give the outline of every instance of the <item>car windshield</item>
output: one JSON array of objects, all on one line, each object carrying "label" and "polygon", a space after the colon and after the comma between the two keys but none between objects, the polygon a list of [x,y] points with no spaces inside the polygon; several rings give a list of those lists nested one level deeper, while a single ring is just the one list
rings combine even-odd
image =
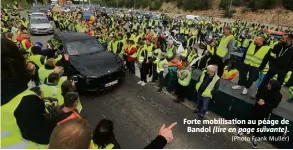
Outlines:
[{"label": "car windshield", "polygon": [[31,20],[31,24],[42,24],[49,23],[49,20],[45,18],[32,18]]},{"label": "car windshield", "polygon": [[43,14],[31,14],[31,17],[43,17],[45,15]]},{"label": "car windshield", "polygon": [[66,47],[69,55],[75,55],[86,54],[99,52],[104,50],[103,46],[94,39],[87,39],[89,40],[75,41],[74,41],[66,43]]}]

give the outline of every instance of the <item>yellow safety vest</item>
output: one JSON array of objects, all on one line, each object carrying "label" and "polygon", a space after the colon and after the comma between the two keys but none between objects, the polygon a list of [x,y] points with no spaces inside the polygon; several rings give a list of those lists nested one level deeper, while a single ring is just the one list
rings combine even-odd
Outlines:
[{"label": "yellow safety vest", "polygon": [[187,58],[187,60],[190,64],[197,56],[197,53],[190,53]]},{"label": "yellow safety vest", "polygon": [[153,54],[153,44],[152,44],[148,46],[146,45],[147,48],[146,49],[148,53],[148,55],[150,58]]},{"label": "yellow safety vest", "polygon": [[269,45],[271,48],[275,48],[273,47],[279,43],[278,41],[272,41],[274,40],[270,41]]},{"label": "yellow safety vest", "polygon": [[39,68],[43,66],[42,62],[41,64],[41,59],[42,55],[33,55],[29,56],[28,60],[29,58],[29,60],[34,62]]},{"label": "yellow safety vest", "polygon": [[[216,74],[215,74],[212,80],[206,88],[202,94],[202,97],[207,97],[212,98],[212,94],[211,93],[214,88],[215,85],[218,80],[220,79],[218,75]],[[205,75],[207,71],[205,71],[207,70],[203,71],[200,77],[200,79],[198,83],[196,85],[196,90],[198,91],[204,79]]]},{"label": "yellow safety vest", "polygon": [[44,93],[44,97],[50,97],[58,99],[58,103],[61,104],[65,103],[64,102],[64,99],[61,93],[61,88],[58,87],[58,85],[53,85],[43,84],[41,85],[40,86],[40,87]]},{"label": "yellow safety vest", "polygon": [[155,61],[152,62],[155,64],[157,64],[159,62],[161,55],[161,50],[159,49],[157,49],[153,51],[153,58],[155,58]]},{"label": "yellow safety vest", "polygon": [[261,72],[262,74],[266,75],[267,71],[268,73],[269,67],[268,62],[265,67]]},{"label": "yellow safety vest", "polygon": [[207,45],[207,49],[209,53],[210,52],[213,56],[214,52],[214,47],[212,47],[209,45]]},{"label": "yellow safety vest", "polygon": [[222,38],[218,47],[216,53],[218,56],[223,58],[227,53],[228,52],[228,48],[227,47],[229,43],[234,37],[235,36],[232,35],[228,36],[226,38],[226,36]]},{"label": "yellow safety vest", "polygon": [[[229,66],[225,66],[222,78],[225,79],[231,78],[232,75],[237,74],[238,74],[238,70],[236,69],[231,69],[229,72],[228,67]],[[236,75],[235,77],[237,77]]]},{"label": "yellow safety vest", "polygon": [[143,62],[145,58],[144,59],[145,55],[143,56],[142,57],[142,52],[145,52],[146,55],[148,53],[146,49],[143,47],[139,49],[138,52],[138,58],[137,58],[139,63],[142,63]]},{"label": "yellow safety vest", "polygon": [[166,54],[167,58],[172,58],[174,55],[173,51],[174,47],[174,46],[170,47],[167,47]]},{"label": "yellow safety vest", "polygon": [[250,40],[248,39],[244,39],[243,44],[242,42],[242,47],[245,48],[247,48],[249,46]]},{"label": "yellow safety vest", "polygon": [[[192,46],[194,46],[192,45],[196,43],[195,39],[196,41],[196,36],[192,36],[188,39],[187,43],[187,47]],[[193,44],[191,45],[190,46],[191,42],[190,44],[191,39],[193,39]]]},{"label": "yellow safety vest", "polygon": [[40,83],[43,84],[45,83],[45,79],[52,73],[53,73],[54,70],[53,69],[51,70],[45,68],[45,66],[41,67],[40,67],[38,71],[39,79],[40,79]]},{"label": "yellow safety vest", "polygon": [[181,52],[180,56],[183,57],[185,57],[186,58],[188,54],[187,48],[186,50],[185,48],[183,52]]},{"label": "yellow safety vest", "polygon": [[108,44],[107,46],[107,50],[111,52],[112,50],[113,52],[113,43],[112,45],[113,41],[112,39]]},{"label": "yellow safety vest", "polygon": [[289,99],[293,99],[293,86],[292,86],[290,87],[289,88]]},{"label": "yellow safety vest", "polygon": [[178,83],[182,86],[188,86],[191,80],[191,71],[187,69],[183,69],[179,71],[179,75],[180,74],[184,72],[187,72],[188,76],[182,80],[179,78],[178,79]]},{"label": "yellow safety vest", "polygon": [[164,71],[164,66],[169,64],[168,63],[168,62],[165,58],[164,60],[160,60],[157,64],[157,72],[160,73],[162,71]]},{"label": "yellow safety vest", "polygon": [[27,90],[21,93],[12,99],[12,100],[5,104],[0,107],[1,113],[1,149],[46,149],[47,145],[42,145],[23,139],[16,121],[16,119],[14,115],[14,112],[20,103],[23,97],[25,96],[32,95],[37,95],[33,92],[28,89]]},{"label": "yellow safety vest", "polygon": [[[285,79],[284,80],[283,85],[285,85],[289,80],[291,76],[292,72],[290,70],[286,75]],[[277,80],[278,76],[277,74],[272,78],[276,80]]]},{"label": "yellow safety vest", "polygon": [[28,21],[25,21],[21,20],[21,24],[26,28],[28,27]]},{"label": "yellow safety vest", "polygon": [[[102,149],[102,147],[97,145],[92,141],[91,142],[91,149]],[[112,144],[108,144],[104,149],[113,149],[114,148],[114,144],[110,143]]]},{"label": "yellow safety vest", "polygon": [[27,48],[25,43],[27,39],[23,39],[25,40],[22,40],[20,46],[21,48],[29,53],[31,52],[31,48]]},{"label": "yellow safety vest", "polygon": [[253,43],[251,43],[246,53],[246,54],[245,58],[244,63],[251,66],[256,67],[258,68],[261,64],[263,60],[263,59],[268,52],[269,52],[270,48],[269,46],[262,46],[255,54],[255,49],[256,45]]},{"label": "yellow safety vest", "polygon": [[60,87],[61,89],[61,87],[63,83],[63,82],[67,80],[67,76],[61,76],[59,80],[57,85],[59,89]]}]

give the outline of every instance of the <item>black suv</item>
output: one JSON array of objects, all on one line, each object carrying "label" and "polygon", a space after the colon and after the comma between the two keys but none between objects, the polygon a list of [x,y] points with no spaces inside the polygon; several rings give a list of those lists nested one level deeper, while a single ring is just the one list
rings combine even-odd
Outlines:
[{"label": "black suv", "polygon": [[122,57],[119,55],[115,55],[105,49],[100,42],[98,42],[95,38],[84,33],[72,32],[63,32],[54,35],[49,41],[49,45],[55,49],[60,53],[69,55],[69,60],[68,58],[69,65],[65,65],[65,73],[69,74],[76,82],[77,87],[79,91],[100,91],[111,87],[121,82],[125,74]]}]

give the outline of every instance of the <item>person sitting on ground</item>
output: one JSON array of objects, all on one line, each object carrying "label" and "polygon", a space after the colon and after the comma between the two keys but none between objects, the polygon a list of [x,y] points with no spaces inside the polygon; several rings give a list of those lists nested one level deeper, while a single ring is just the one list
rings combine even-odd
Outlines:
[{"label": "person sitting on ground", "polygon": [[50,112],[52,117],[52,122],[54,122],[56,124],[60,124],[65,122],[71,119],[77,118],[81,118],[79,114],[75,111],[77,111],[76,109],[78,105],[79,102],[80,104],[79,97],[78,93],[74,92],[68,92],[64,97],[64,104],[60,106],[57,106]]}]

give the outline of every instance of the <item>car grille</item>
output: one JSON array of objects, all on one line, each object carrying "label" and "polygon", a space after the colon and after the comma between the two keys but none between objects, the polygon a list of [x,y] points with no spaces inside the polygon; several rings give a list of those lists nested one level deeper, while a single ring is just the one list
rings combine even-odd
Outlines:
[{"label": "car grille", "polygon": [[49,28],[36,28],[39,30],[47,30]]},{"label": "car grille", "polygon": [[114,72],[98,78],[87,78],[91,80],[88,80],[88,84],[90,85],[93,86],[103,85],[118,79],[123,76],[123,72],[121,71],[116,71],[118,72]]}]

